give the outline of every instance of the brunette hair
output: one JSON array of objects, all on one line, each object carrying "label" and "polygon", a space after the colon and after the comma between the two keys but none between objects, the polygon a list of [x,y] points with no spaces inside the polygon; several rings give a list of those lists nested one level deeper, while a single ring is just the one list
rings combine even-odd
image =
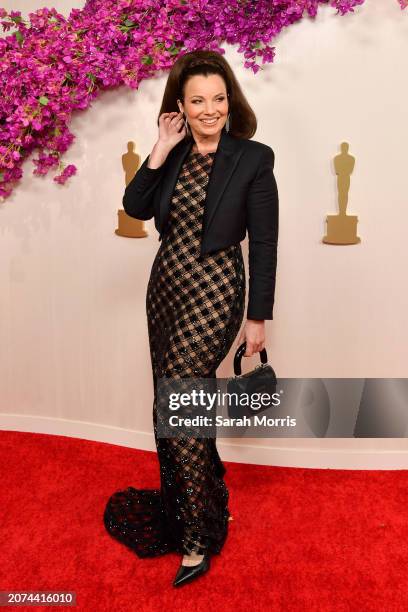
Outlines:
[{"label": "brunette hair", "polygon": [[[229,64],[221,54],[215,51],[205,50],[196,50],[179,56],[169,73],[157,121],[158,126],[161,113],[178,112],[177,98],[184,102],[184,89],[186,81],[194,75],[220,74],[225,83],[228,97],[230,117],[229,132],[234,138],[249,139],[255,134],[257,127],[257,119],[246,98]],[[192,137],[188,133],[187,138]]]}]

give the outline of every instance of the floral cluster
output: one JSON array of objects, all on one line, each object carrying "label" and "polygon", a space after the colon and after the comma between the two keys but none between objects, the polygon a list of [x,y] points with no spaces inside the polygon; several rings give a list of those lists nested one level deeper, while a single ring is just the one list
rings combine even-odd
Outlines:
[{"label": "floral cluster", "polygon": [[[355,6],[363,4],[363,0],[88,0],[83,9],[73,9],[67,19],[54,9],[43,8],[29,14],[27,23],[18,11],[10,11],[0,8],[0,20],[3,30],[10,33],[0,39],[0,80],[2,94],[0,98],[0,197],[5,199],[12,193],[13,187],[22,176],[22,163],[35,149],[39,156],[34,160],[34,174],[45,175],[52,169],[57,169],[56,182],[62,184],[77,171],[73,164],[64,167],[61,158],[75,138],[68,127],[73,110],[86,110],[100,91],[122,85],[137,89],[141,81],[171,67],[178,55],[197,49],[212,49],[224,54],[223,43],[238,45],[238,52],[244,55],[244,66],[256,73],[266,63],[274,61],[275,48],[269,44],[286,27],[306,16],[315,17],[320,6],[329,4],[341,15],[352,12]],[[408,0],[398,0],[402,10],[408,6]]]}]

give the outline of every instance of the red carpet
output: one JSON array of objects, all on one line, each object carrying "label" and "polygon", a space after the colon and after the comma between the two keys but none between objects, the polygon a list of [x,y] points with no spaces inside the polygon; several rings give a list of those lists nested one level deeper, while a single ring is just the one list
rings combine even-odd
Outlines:
[{"label": "red carpet", "polygon": [[[193,583],[176,590],[171,584],[179,563],[180,555],[170,554],[154,559],[140,559],[131,551],[111,538],[104,528],[102,514],[109,495],[115,490],[129,486],[144,487],[160,486],[156,454],[111,445],[64,437],[3,431],[0,435],[0,458],[2,471],[1,536],[1,569],[0,590],[71,590],[77,593],[77,610],[89,612],[178,611],[255,610],[324,612],[335,611],[405,611],[408,607],[408,471],[345,471],[255,466],[226,462],[226,482],[230,492],[230,508],[234,520],[229,523],[229,535],[221,555],[213,557],[211,571]],[[49,610],[57,607],[2,607],[6,610]]]}]

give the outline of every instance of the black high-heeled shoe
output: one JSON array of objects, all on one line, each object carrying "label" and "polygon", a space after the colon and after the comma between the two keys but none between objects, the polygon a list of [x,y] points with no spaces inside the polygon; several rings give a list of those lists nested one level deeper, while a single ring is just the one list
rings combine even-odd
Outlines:
[{"label": "black high-heeled shoe", "polygon": [[209,570],[210,566],[210,553],[205,550],[203,558],[201,562],[193,566],[185,566],[181,564],[174,579],[173,586],[181,586],[189,582],[203,574]]}]

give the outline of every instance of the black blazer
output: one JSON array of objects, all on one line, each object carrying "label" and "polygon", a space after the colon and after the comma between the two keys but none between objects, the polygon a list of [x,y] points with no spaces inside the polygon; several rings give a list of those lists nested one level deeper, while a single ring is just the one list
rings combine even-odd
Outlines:
[{"label": "black blazer", "polygon": [[[247,315],[249,319],[273,319],[278,233],[278,191],[273,171],[274,165],[274,152],[268,145],[252,140],[235,138],[223,130],[216,150],[208,184],[204,208],[200,258],[207,253],[236,244],[245,239],[248,230],[249,289]],[[187,137],[178,143],[170,152],[161,167],[154,169],[147,167],[148,156],[127,186],[123,198],[123,208],[129,216],[143,220],[154,218],[160,241],[165,231],[171,199],[182,164],[193,144],[192,137]]]}]

